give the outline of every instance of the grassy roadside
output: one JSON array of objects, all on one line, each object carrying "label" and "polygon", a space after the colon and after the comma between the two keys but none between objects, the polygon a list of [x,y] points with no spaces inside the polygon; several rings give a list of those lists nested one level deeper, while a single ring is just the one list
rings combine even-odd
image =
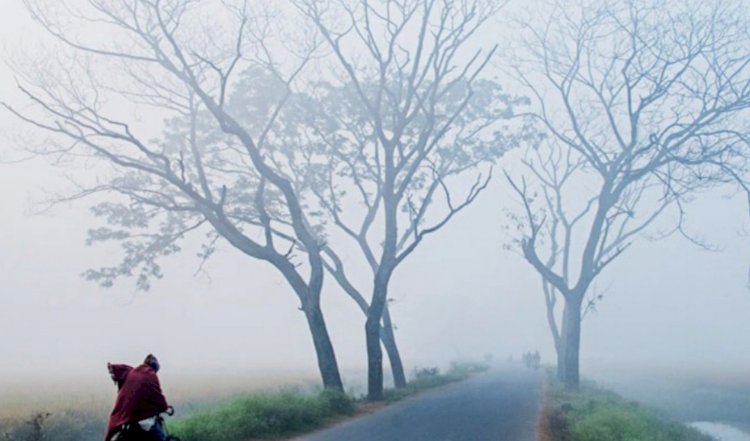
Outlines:
[{"label": "grassy roadside", "polygon": [[[474,373],[486,370],[487,366],[476,363],[454,363],[443,373],[436,368],[418,369],[411,373],[408,388],[386,390],[386,400],[382,403],[370,403],[364,399],[330,391],[316,392],[310,383],[301,380],[288,382],[293,389],[281,389],[281,380],[263,389],[259,386],[247,387],[247,381],[235,380],[225,383],[212,381],[198,384],[194,381],[183,382],[187,389],[171,394],[182,417],[169,418],[167,422],[169,431],[187,441],[238,441],[280,439],[321,428],[354,415],[368,413],[385,405],[429,389],[464,379]],[[40,393],[31,400],[10,403],[0,400],[0,441],[97,441],[101,438],[111,404],[111,392],[108,387],[92,398],[83,393],[74,394],[68,391],[50,396]]]},{"label": "grassy roadside", "polygon": [[299,433],[320,427],[327,422],[342,416],[353,415],[356,409],[354,401],[342,392],[330,390],[324,390],[315,395],[306,395],[299,392],[288,391],[275,394],[253,394],[235,398],[222,402],[213,408],[198,412],[188,417],[177,420],[169,424],[170,433],[176,434],[184,441],[211,441],[242,440],[264,438],[275,438],[289,434]]},{"label": "grassy roadside", "polygon": [[711,438],[672,419],[659,411],[625,399],[614,393],[597,387],[589,383],[583,384],[578,392],[567,392],[551,373],[545,386],[545,398],[538,422],[539,441],[711,441]]},{"label": "grassy roadside", "polygon": [[[176,434],[184,441],[232,441],[260,439],[280,439],[317,429],[373,408],[364,398],[354,398],[340,392],[325,390],[314,395],[291,391],[272,394],[250,394],[223,401],[216,406],[173,421],[169,423],[170,433]],[[406,389],[387,389],[385,405],[416,394],[422,391],[465,379],[473,374],[487,370],[488,366],[475,363],[452,363],[451,367],[443,374],[436,368],[416,370]]]}]

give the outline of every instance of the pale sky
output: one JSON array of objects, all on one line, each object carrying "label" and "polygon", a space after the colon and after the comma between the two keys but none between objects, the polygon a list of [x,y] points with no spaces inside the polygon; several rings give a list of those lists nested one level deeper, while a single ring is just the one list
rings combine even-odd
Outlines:
[{"label": "pale sky", "polygon": [[[84,245],[86,229],[94,223],[85,200],[39,215],[30,214],[46,192],[64,188],[63,170],[37,160],[0,167],[0,372],[34,375],[41,372],[63,375],[99,375],[107,361],[139,362],[149,351],[159,355],[165,371],[253,371],[279,368],[314,372],[315,362],[311,341],[295,296],[272,267],[249,259],[225,245],[206,268],[210,277],[194,275],[198,263],[192,251],[168,259],[164,279],[154,284],[151,292],[135,293],[132,282],[125,279],[105,290],[79,276],[84,270],[110,258],[118,249]],[[747,208],[741,197],[727,198],[730,190],[701,196],[690,208],[690,226],[723,249],[715,253],[700,250],[677,236],[656,242],[640,241],[606,272],[596,286],[608,289],[598,311],[584,321],[582,343],[583,372],[589,364],[616,363],[645,366],[678,366],[682,369],[721,367],[750,368],[750,291],[747,287],[750,239],[740,233],[748,225]],[[479,358],[489,352],[500,358],[538,348],[547,361],[554,359],[538,277],[519,254],[502,250],[508,239],[502,227],[506,220],[501,208],[515,203],[504,180],[496,179],[489,190],[440,234],[430,238],[398,272],[392,284],[393,315],[406,368],[439,364],[458,358]],[[328,277],[323,306],[340,363],[343,367],[362,368],[365,364],[363,316]],[[41,31],[33,26],[18,0],[1,0],[0,36],[6,48],[4,57],[25,47],[32,50]],[[18,135],[29,131],[4,110],[0,115],[0,153],[4,159],[21,156]],[[4,65],[0,66],[0,99],[18,103],[12,72]],[[513,169],[513,163],[504,160],[499,166]]]}]

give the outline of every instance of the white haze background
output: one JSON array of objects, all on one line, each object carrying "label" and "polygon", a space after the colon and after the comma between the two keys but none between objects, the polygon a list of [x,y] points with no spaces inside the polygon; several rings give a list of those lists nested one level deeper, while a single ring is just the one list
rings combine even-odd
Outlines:
[{"label": "white haze background", "polygon": [[[195,275],[198,263],[194,247],[165,261],[165,278],[153,284],[151,292],[135,292],[132,281],[124,280],[107,290],[79,277],[85,269],[119,258],[117,247],[84,246],[86,229],[94,224],[86,201],[58,207],[42,215],[32,214],[49,191],[67,189],[63,170],[38,159],[13,165],[0,165],[0,376],[18,381],[57,377],[103,378],[105,361],[137,362],[150,351],[161,358],[165,374],[180,372],[199,373],[315,372],[315,357],[307,328],[294,295],[276,271],[225,246],[206,266],[207,275]],[[741,234],[749,219],[745,200],[726,191],[704,195],[690,206],[689,227],[723,249],[718,253],[705,252],[677,236],[656,242],[640,241],[602,276],[597,288],[607,290],[597,312],[587,317],[583,325],[582,370],[609,365],[685,370],[746,370],[750,368],[750,292],[747,287],[750,237]],[[489,352],[501,359],[537,348],[548,362],[554,359],[538,277],[517,253],[505,251],[502,246],[510,240],[503,227],[508,221],[501,208],[517,204],[499,172],[489,190],[440,234],[430,238],[396,274],[391,293],[397,336],[407,367],[443,364],[458,358],[478,358]],[[328,277],[322,303],[340,364],[356,370],[365,366],[363,316]],[[18,0],[0,0],[0,37],[5,44],[4,57],[36,46],[43,34],[28,17]],[[5,160],[20,157],[21,135],[30,131],[6,112],[0,112],[0,156]],[[22,105],[11,69],[0,65],[0,98]],[[499,166],[513,169],[512,157],[506,157]],[[503,40],[502,27],[486,27]]]}]

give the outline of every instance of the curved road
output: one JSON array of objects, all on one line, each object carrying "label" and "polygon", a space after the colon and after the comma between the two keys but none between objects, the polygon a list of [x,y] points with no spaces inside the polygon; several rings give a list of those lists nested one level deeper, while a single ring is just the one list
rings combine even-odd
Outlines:
[{"label": "curved road", "polygon": [[541,377],[538,373],[519,368],[509,367],[490,371],[463,382],[453,384],[423,393],[418,396],[396,403],[372,414],[348,421],[340,425],[298,438],[293,441],[534,441],[536,417],[540,407],[541,393]]}]

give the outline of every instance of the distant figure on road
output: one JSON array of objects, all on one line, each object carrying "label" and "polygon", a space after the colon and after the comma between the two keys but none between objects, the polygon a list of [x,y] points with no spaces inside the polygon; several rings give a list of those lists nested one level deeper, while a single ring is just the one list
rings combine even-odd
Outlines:
[{"label": "distant figure on road", "polygon": [[160,367],[159,363],[155,356],[149,354],[141,365],[134,368],[123,364],[107,364],[108,370],[112,379],[118,387],[117,397],[108,424],[105,441],[125,441],[129,440],[158,441],[164,441],[166,437],[159,415],[171,409],[162,392],[157,374]]},{"label": "distant figure on road", "polygon": [[541,357],[539,351],[535,351],[534,353],[528,352],[524,353],[522,358],[525,366],[530,369],[534,369],[536,370],[540,368],[541,361]]}]

